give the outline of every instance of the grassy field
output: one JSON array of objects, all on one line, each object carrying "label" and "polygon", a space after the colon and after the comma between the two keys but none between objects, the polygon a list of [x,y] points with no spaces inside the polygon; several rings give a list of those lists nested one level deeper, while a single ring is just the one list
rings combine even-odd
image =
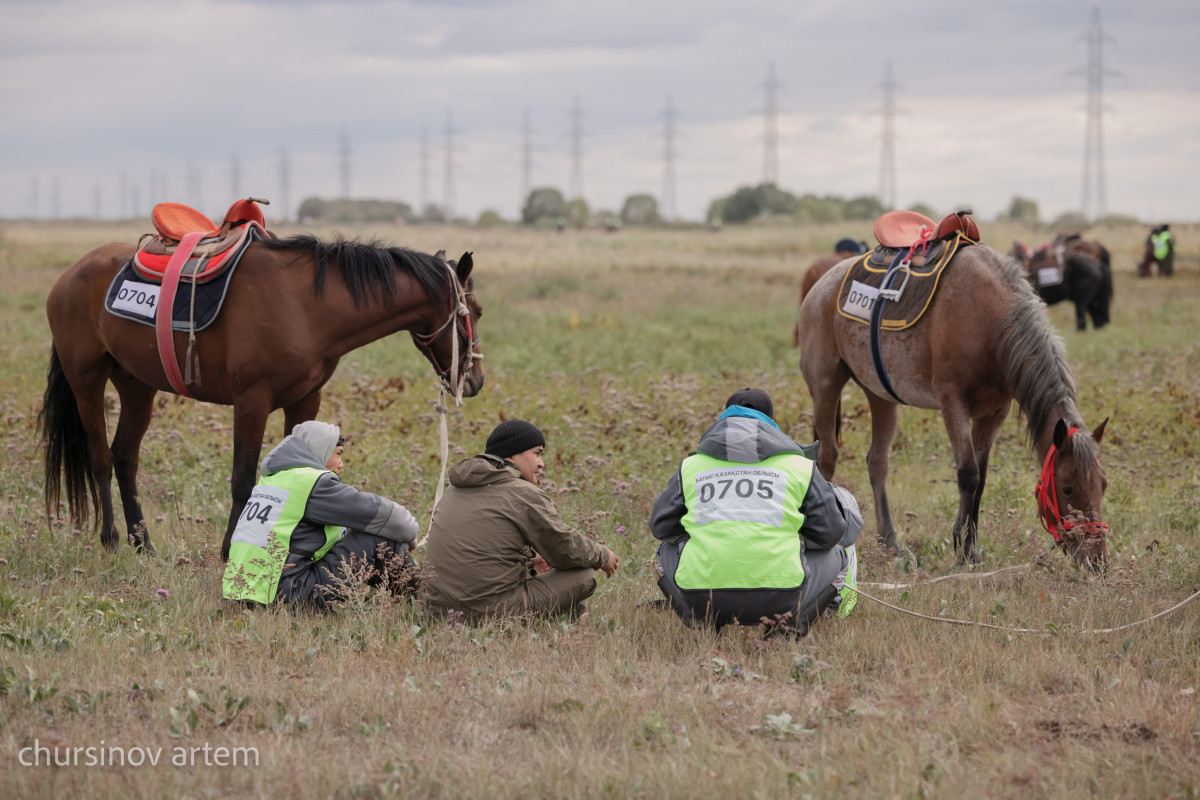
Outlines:
[{"label": "grassy field", "polygon": [[[228,502],[231,410],[161,395],[143,450],[140,487],[158,557],[104,553],[94,533],[44,515],[35,421],[50,347],[43,299],[58,274],[91,247],[112,240],[134,241],[149,225],[0,225],[0,316],[6,351],[0,375],[0,418],[7,446],[0,472],[0,796],[7,797],[850,797],[1196,797],[1200,790],[1200,602],[1120,634],[1087,633],[1145,619],[1200,590],[1200,360],[1195,343],[1200,306],[1200,228],[1176,226],[1181,248],[1173,281],[1134,278],[1145,229],[1093,231],[1114,253],[1116,299],[1109,329],[1076,333],[1065,305],[1050,311],[1067,344],[1087,424],[1111,417],[1103,446],[1112,566],[1102,578],[1079,574],[1061,554],[990,579],[928,583],[927,578],[957,571],[949,537],[958,498],[949,446],[938,414],[905,408],[892,458],[892,511],[910,555],[892,560],[872,545],[873,513],[865,464],[870,424],[862,394],[848,388],[839,482],[855,491],[869,520],[862,542],[865,581],[917,582],[907,590],[865,589],[914,613],[1046,632],[1023,634],[918,620],[866,600],[846,620],[827,620],[800,642],[763,642],[754,628],[699,633],[638,602],[658,595],[647,564],[655,547],[645,525],[651,501],[735,388],[752,385],[770,390],[784,431],[809,441],[811,405],[790,342],[802,269],[844,234],[869,240],[870,226],[556,233],[506,229],[408,228],[362,232],[421,250],[474,251],[488,380],[483,393],[449,415],[453,458],[476,454],[501,417],[526,417],[548,433],[547,484],[565,518],[619,552],[622,569],[601,585],[584,620],[466,627],[439,622],[385,595],[354,596],[335,616],[237,610],[221,601],[219,548]],[[436,384],[426,362],[403,335],[348,355],[328,387],[321,418],[340,424],[347,437],[347,482],[399,500],[425,519],[438,475]],[[1051,544],[1037,522],[1032,493],[1038,472],[1014,412],[999,437],[981,516],[982,571],[1031,563]],[[1040,243],[1053,233],[984,225],[985,237],[1005,251],[1013,238]],[[283,435],[278,413],[268,426],[268,447]],[[54,747],[75,766],[44,766]]]}]

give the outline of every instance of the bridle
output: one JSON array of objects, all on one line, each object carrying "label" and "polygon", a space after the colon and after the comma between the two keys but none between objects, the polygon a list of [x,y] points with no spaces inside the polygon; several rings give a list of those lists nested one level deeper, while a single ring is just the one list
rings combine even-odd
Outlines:
[{"label": "bridle", "polygon": [[[429,334],[421,334],[410,331],[413,341],[430,362],[444,387],[454,395],[457,406],[462,406],[463,383],[466,375],[474,361],[483,359],[483,355],[477,351],[482,341],[474,332],[467,299],[473,293],[465,290],[452,267],[447,263],[451,293],[451,307],[448,318],[437,330]],[[452,354],[451,363],[447,368],[442,367],[433,348],[439,339],[453,327],[456,333],[452,341]],[[465,345],[465,354],[459,358],[460,339]]]},{"label": "bridle", "polygon": [[[1057,448],[1053,443],[1046,456],[1034,494],[1038,504],[1039,519],[1058,545],[1063,545],[1061,530],[1065,531],[1080,527],[1082,533],[1103,536],[1108,533],[1108,524],[1100,521],[1084,522],[1076,522],[1062,517],[1057,497],[1055,472]],[[1067,440],[1080,429],[1076,426],[1071,426],[1067,433]]]},{"label": "bridle", "polygon": [[[430,512],[431,521],[443,495],[448,461],[448,432],[447,421],[448,409],[445,402],[447,388],[454,395],[456,406],[461,407],[465,376],[474,362],[485,357],[478,351],[481,341],[474,331],[466,298],[474,293],[466,291],[459,280],[454,268],[443,259],[448,271],[451,290],[451,307],[448,318],[437,330],[430,334],[420,334],[410,331],[413,341],[430,362],[440,380],[440,390],[437,408],[439,415],[439,439],[441,462],[441,471],[436,488],[434,502]],[[433,349],[437,341],[453,327],[455,334],[452,341],[451,365],[447,368],[442,368]],[[466,346],[463,358],[459,357],[460,338]],[[428,537],[427,532],[417,545],[424,545]]]}]

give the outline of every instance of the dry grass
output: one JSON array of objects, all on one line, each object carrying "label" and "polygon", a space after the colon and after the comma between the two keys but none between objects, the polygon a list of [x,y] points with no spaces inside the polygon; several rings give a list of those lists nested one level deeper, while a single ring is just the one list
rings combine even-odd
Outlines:
[{"label": "dry grass", "polygon": [[[644,523],[653,497],[733,386],[762,385],[773,393],[784,430],[808,439],[810,406],[790,346],[796,286],[806,260],[841,231],[777,229],[563,234],[416,228],[378,233],[415,248],[477,251],[488,386],[450,419],[453,452],[475,453],[500,415],[530,417],[548,432],[550,486],[565,517],[618,550],[623,568],[600,588],[586,619],[457,627],[381,595],[362,596],[332,616],[234,609],[219,600],[218,543],[228,502],[229,410],[162,397],[143,451],[141,489],[159,557],[104,553],[91,533],[44,520],[35,432],[48,340],[41,301],[57,273],[92,245],[141,232],[10,225],[0,238],[0,268],[9,290],[0,300],[8,355],[0,376],[0,417],[8,446],[0,478],[0,790],[5,797],[282,795],[360,797],[785,797],[1193,797],[1200,788],[1200,604],[1120,635],[1085,634],[1147,617],[1200,589],[1196,446],[1200,415],[1200,359],[1193,348],[1200,284],[1187,231],[1175,281],[1137,281],[1120,259],[1139,248],[1142,232],[1110,234],[1119,274],[1113,327],[1099,334],[1070,331],[1070,310],[1052,309],[1066,339],[1088,423],[1112,416],[1104,448],[1113,567],[1102,579],[1080,575],[1059,555],[1036,568],[977,582],[927,584],[879,594],[914,612],[1047,631],[1031,636],[950,626],[900,615],[864,600],[851,618],[820,625],[802,642],[765,644],[753,629],[698,634],[638,603],[657,594],[645,563],[654,549]],[[425,362],[407,343],[381,342],[351,354],[331,384],[322,416],[340,423],[348,434],[348,480],[427,511],[438,466],[434,385]],[[893,455],[891,495],[909,557],[892,560],[867,543],[866,580],[918,582],[956,569],[948,538],[957,500],[946,435],[936,414],[906,408]],[[1036,468],[1012,419],[997,443],[982,516],[983,569],[1029,563],[1048,545],[1031,502]],[[158,767],[23,767],[17,759],[35,741],[46,747],[163,747]],[[869,428],[862,395],[847,391],[844,454],[838,475],[871,513],[864,460]],[[185,766],[170,765],[175,747],[200,747],[256,747],[258,766]]]}]

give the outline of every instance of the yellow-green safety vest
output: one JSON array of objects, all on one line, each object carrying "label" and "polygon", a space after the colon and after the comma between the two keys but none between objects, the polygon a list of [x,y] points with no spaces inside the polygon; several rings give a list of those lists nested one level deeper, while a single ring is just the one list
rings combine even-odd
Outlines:
[{"label": "yellow-green safety vest", "polygon": [[[239,518],[231,539],[229,559],[223,576],[223,594],[226,599],[254,601],[267,604],[274,601],[289,552],[291,534],[303,517],[308,499],[318,479],[329,471],[310,467],[296,467],[265,476],[254,488]],[[326,542],[312,557],[312,561],[319,561],[340,538],[344,529],[340,526],[325,525]]]},{"label": "yellow-green safety vest", "polygon": [[796,454],[780,454],[752,464],[724,461],[699,453],[685,459],[680,468],[681,486],[687,511],[681,521],[690,538],[683,549],[675,578],[681,589],[798,589],[804,580],[799,532],[805,519],[800,509],[811,479],[813,461]]}]

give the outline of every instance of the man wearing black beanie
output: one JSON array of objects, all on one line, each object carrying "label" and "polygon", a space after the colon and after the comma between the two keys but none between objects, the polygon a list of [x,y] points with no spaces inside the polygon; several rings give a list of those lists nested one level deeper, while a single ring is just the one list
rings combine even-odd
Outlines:
[{"label": "man wearing black beanie", "polygon": [[449,470],[450,484],[435,512],[429,532],[426,559],[434,575],[423,586],[424,601],[433,611],[462,613],[472,621],[488,616],[531,614],[552,616],[561,613],[581,614],[583,600],[595,592],[597,568],[610,577],[619,563],[616,555],[606,547],[583,536],[561,520],[549,496],[538,487],[544,470],[545,437],[537,427],[523,420],[504,420],[489,434],[483,454],[460,462]]}]

